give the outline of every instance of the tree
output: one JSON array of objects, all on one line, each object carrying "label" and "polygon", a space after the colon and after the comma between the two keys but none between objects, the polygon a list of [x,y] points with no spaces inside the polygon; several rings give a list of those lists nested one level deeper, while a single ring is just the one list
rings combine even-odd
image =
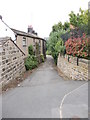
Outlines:
[{"label": "tree", "polygon": [[59,55],[59,53],[62,55],[66,54],[65,53],[65,48],[63,40],[60,38],[60,40],[56,43],[55,48],[55,49]]},{"label": "tree", "polygon": [[70,19],[69,17],[70,23],[70,24],[75,25],[73,26],[77,27],[77,18],[76,14],[72,11],[71,12],[69,15]]},{"label": "tree", "polygon": [[88,28],[87,30],[88,26],[88,10],[82,10],[80,7],[79,12],[80,13],[75,14],[72,10],[71,13],[69,15],[70,19],[69,17],[70,23],[71,24],[78,28],[84,33],[84,32],[87,33],[88,33]]},{"label": "tree", "polygon": [[[47,50],[48,50],[48,52],[50,52],[54,59],[55,63],[57,64],[58,53],[59,54],[59,52],[63,51],[65,49],[63,48],[64,43],[63,40],[61,38],[62,35],[65,34],[66,32],[65,30],[63,30],[63,28],[60,29],[60,26],[58,28],[57,32],[56,31],[55,32],[53,32],[53,29],[52,32],[50,33],[49,39],[47,44]],[[62,47],[59,47],[60,44]],[[60,48],[60,51],[59,51],[59,48]],[[62,44],[62,45],[61,44]]]},{"label": "tree", "polygon": [[[65,53],[65,48],[64,44],[70,37],[72,33],[72,37],[71,39],[75,38],[74,39],[74,40],[78,39],[79,36],[81,38],[83,34],[83,33],[87,33],[85,34],[89,33],[87,27],[88,29],[88,10],[82,10],[80,7],[79,12],[80,13],[75,14],[72,10],[71,13],[69,15],[69,22],[65,22],[63,25],[62,22],[60,22],[52,26],[52,30],[49,36],[49,40],[47,46],[47,50],[50,51],[50,52],[53,57],[55,61],[55,63],[57,62],[57,58],[59,53]],[[72,29],[70,29],[70,24],[74,26],[76,28],[71,30]],[[72,41],[68,41],[70,42],[67,42],[67,43],[69,47],[69,44],[73,45]],[[89,31],[90,29],[90,22],[89,24]],[[89,22],[90,20],[90,15],[89,17]],[[70,52],[74,51],[70,49],[72,51],[68,51]],[[73,52],[74,53],[77,51]],[[72,46],[71,47],[72,49]]]},{"label": "tree", "polygon": [[70,23],[69,22],[65,22],[63,26],[64,31],[65,30],[68,30],[70,27]]},{"label": "tree", "polygon": [[59,23],[52,26],[52,32],[57,32],[61,30],[62,28],[63,30],[63,26],[61,22],[59,22]]}]

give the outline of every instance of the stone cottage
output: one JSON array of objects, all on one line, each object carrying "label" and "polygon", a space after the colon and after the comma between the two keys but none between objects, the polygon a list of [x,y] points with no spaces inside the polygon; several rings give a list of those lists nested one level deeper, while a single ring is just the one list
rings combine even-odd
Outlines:
[{"label": "stone cottage", "polygon": [[39,55],[42,54],[43,54],[46,59],[46,41],[44,39],[37,36],[37,33],[34,32],[32,28],[28,27],[28,32],[27,33],[25,32],[14,29],[11,30],[14,32],[16,37],[15,42],[24,53],[25,53],[25,57],[29,56],[28,55],[28,48],[31,44],[33,46],[35,54],[36,54],[37,50],[36,49],[36,44],[40,45],[39,46]]},{"label": "stone cottage", "polygon": [[2,17],[0,17],[0,25],[2,29],[0,29],[0,85],[1,83],[5,84],[4,83],[6,84],[8,81],[13,80],[19,76],[24,72],[25,72],[24,60],[28,55],[28,47],[29,45],[33,45],[35,53],[35,55],[37,51],[36,48],[36,43],[38,43],[39,47],[39,57],[41,53],[42,54],[43,54],[45,58],[46,56],[46,41],[43,39],[37,36],[37,34],[30,28],[28,28],[28,33],[21,31],[13,29],[10,28],[2,19]]}]

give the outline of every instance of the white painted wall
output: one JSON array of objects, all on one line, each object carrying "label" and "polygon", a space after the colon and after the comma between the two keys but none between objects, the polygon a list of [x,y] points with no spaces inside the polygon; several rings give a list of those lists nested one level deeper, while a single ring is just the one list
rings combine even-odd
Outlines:
[{"label": "white painted wall", "polygon": [[13,41],[14,39],[15,41],[15,35],[13,31],[7,26],[3,23],[1,19],[0,20],[0,37],[11,37]]}]

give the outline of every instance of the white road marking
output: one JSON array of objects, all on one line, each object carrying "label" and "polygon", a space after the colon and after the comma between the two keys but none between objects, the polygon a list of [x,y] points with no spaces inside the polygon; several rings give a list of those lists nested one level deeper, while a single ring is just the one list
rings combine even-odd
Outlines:
[{"label": "white road marking", "polygon": [[80,88],[86,84],[87,84],[87,82],[77,88],[66,94],[64,96],[61,102],[60,107],[60,116],[61,120],[63,117],[62,113],[62,109],[63,103],[66,97],[72,93]]}]

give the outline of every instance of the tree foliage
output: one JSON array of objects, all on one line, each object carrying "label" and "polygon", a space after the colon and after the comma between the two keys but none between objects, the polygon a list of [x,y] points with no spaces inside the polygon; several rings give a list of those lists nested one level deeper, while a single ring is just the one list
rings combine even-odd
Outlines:
[{"label": "tree foliage", "polygon": [[81,30],[86,33],[88,33],[88,28],[87,30],[88,26],[88,10],[82,10],[80,7],[79,12],[80,13],[75,14],[72,10],[71,13],[69,15],[70,24],[71,24],[76,27],[77,27]]},{"label": "tree foliage", "polygon": [[65,48],[64,43],[62,39],[61,39],[56,43],[55,48],[55,52],[56,50],[58,54],[59,53],[63,55],[65,54]]},{"label": "tree foliage", "polygon": [[88,57],[88,39],[84,33],[82,37],[75,38],[71,39],[73,38],[67,39],[69,40],[65,42],[66,50],[66,52],[67,54],[79,57],[84,57],[84,58]]},{"label": "tree foliage", "polygon": [[30,55],[34,55],[34,53],[33,46],[31,44],[28,48],[28,52]]},{"label": "tree foliage", "polygon": [[[49,40],[47,42],[47,50],[48,52],[46,53],[50,53],[53,57],[55,61],[56,64],[57,62],[57,58],[59,53],[64,54],[65,53],[65,49],[64,42],[65,42],[63,38],[64,38],[63,34],[64,35],[68,32],[70,31],[70,24],[67,22],[66,21],[63,25],[60,21],[59,23],[52,26],[52,30],[49,36]],[[67,38],[68,40],[68,37]]]},{"label": "tree foliage", "polygon": [[[74,41],[76,39],[80,40],[81,36],[82,38],[83,33],[86,33],[87,35],[88,31],[88,10],[82,10],[80,7],[79,12],[80,13],[75,14],[72,10],[71,13],[69,15],[69,22],[65,22],[63,25],[62,22],[60,22],[52,26],[52,30],[49,36],[49,39],[47,43],[47,47],[48,53],[50,53],[53,57],[55,61],[56,64],[57,62],[57,58],[59,53],[64,54],[66,53],[65,42],[71,37],[72,40],[74,37]],[[73,25],[75,29],[72,29],[71,31],[70,25]],[[69,47],[70,42],[67,42],[67,43]],[[77,43],[74,44],[77,45]]]},{"label": "tree foliage", "polygon": [[65,22],[63,26],[64,31],[65,30],[68,30],[70,27],[70,23],[69,22]]}]

